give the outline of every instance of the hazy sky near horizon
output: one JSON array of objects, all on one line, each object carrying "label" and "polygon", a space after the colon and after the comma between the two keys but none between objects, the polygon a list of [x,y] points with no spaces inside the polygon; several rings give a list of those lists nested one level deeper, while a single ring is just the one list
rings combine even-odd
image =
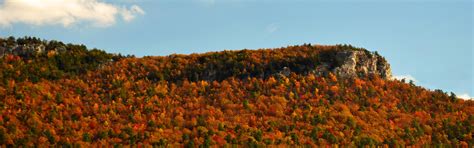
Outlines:
[{"label": "hazy sky near horizon", "polygon": [[68,43],[78,43],[86,45],[90,48],[97,48],[116,53],[132,54],[137,56],[199,53],[211,51],[242,49],[273,48],[306,43],[319,44],[350,44],[373,51],[377,51],[390,62],[394,76],[416,79],[416,84],[432,89],[440,89],[454,92],[465,97],[474,95],[473,4],[472,0],[403,0],[399,1],[391,0],[275,0],[0,0],[0,37],[13,36],[17,37],[34,36],[49,40],[58,40]]}]

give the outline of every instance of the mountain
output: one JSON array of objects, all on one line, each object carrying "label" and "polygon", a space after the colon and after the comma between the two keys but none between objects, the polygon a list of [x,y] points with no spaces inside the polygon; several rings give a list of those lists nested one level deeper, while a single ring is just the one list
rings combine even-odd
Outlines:
[{"label": "mountain", "polygon": [[33,146],[37,145],[56,146],[134,146],[201,147],[238,145],[247,147],[270,146],[318,146],[330,145],[353,146],[449,146],[472,147],[474,143],[474,102],[457,98],[455,94],[448,94],[440,90],[429,90],[404,81],[391,79],[390,64],[378,53],[347,45],[322,46],[309,44],[272,49],[226,51],[187,55],[151,56],[140,58],[107,53],[98,49],[88,49],[83,45],[64,44],[58,41],[46,41],[31,37],[17,38],[0,38],[0,141],[0,145],[11,146]]}]

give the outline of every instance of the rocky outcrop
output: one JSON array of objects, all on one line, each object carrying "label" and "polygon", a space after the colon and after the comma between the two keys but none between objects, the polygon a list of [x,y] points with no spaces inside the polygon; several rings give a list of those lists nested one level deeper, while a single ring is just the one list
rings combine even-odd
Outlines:
[{"label": "rocky outcrop", "polygon": [[[339,49],[323,49],[317,52],[301,51],[309,54],[304,56],[297,55],[293,55],[282,58],[271,57],[266,60],[261,60],[266,62],[255,63],[252,68],[240,63],[250,63],[255,62],[249,59],[233,60],[224,56],[227,54],[232,55],[232,53],[219,52],[214,54],[204,55],[199,58],[208,60],[197,60],[180,72],[182,77],[186,78],[191,81],[198,81],[202,80],[209,81],[221,81],[231,77],[244,79],[250,77],[262,78],[264,79],[272,76],[277,78],[288,77],[293,73],[303,75],[312,74],[320,76],[326,76],[331,73],[343,78],[360,77],[364,77],[372,75],[376,75],[383,79],[391,79],[391,71],[390,66],[386,60],[375,52],[370,52],[364,49]],[[162,73],[164,80],[177,81],[176,77],[171,74]],[[248,51],[244,55],[259,55],[257,51]],[[150,75],[148,79],[154,79],[159,76]],[[171,71],[174,69],[161,70],[164,71]],[[243,51],[237,51],[235,54]],[[171,58],[179,58],[177,57],[168,57]]]},{"label": "rocky outcrop", "polygon": [[[362,77],[372,75],[377,75],[384,79],[390,79],[392,74],[391,73],[391,69],[389,63],[385,60],[386,59],[375,52],[373,53],[366,50],[342,50],[338,51],[330,51],[330,54],[326,54],[324,53],[319,55],[320,59],[316,65],[313,70],[309,71],[309,73],[314,74],[320,76],[328,75],[330,72],[338,76],[346,78],[351,77]],[[281,71],[275,74],[275,76],[284,77],[295,71],[290,71],[290,68],[284,67]]]},{"label": "rocky outcrop", "polygon": [[366,51],[350,50],[348,51],[341,51],[337,53],[335,59],[338,66],[333,69],[332,68],[332,72],[340,76],[345,77],[350,77],[365,76],[373,74],[381,77],[387,79],[391,78],[391,69],[389,63],[381,56],[376,53],[371,53]]},{"label": "rocky outcrop", "polygon": [[55,41],[42,41],[36,38],[20,38],[16,40],[13,38],[4,39],[6,38],[0,38],[0,57],[2,57],[9,54],[23,57],[27,57],[31,55],[35,55],[40,54],[53,52],[51,53],[57,53],[66,52],[66,45],[61,42]]}]

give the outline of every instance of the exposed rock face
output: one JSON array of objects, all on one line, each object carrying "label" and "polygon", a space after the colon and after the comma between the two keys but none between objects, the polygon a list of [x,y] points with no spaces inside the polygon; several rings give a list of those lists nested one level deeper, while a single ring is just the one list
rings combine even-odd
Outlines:
[{"label": "exposed rock face", "polygon": [[[392,75],[390,66],[388,62],[381,56],[376,53],[372,53],[368,51],[364,50],[345,50],[341,51],[334,51],[333,53],[326,55],[319,55],[320,59],[319,63],[315,66],[313,70],[307,72],[317,75],[326,75],[330,72],[337,75],[341,77],[362,77],[372,75],[377,75],[384,79],[390,79]],[[280,72],[275,74],[277,76],[287,76],[291,73],[290,68],[284,67]]]},{"label": "exposed rock face", "polygon": [[376,53],[370,52],[364,49],[344,49],[334,50],[330,49],[315,53],[314,58],[300,56],[294,57],[288,56],[287,59],[281,59],[272,61],[255,66],[251,68],[234,63],[228,63],[218,62],[221,59],[208,56],[204,57],[212,60],[206,61],[198,61],[189,68],[186,68],[182,77],[186,77],[192,81],[204,80],[207,81],[220,81],[232,76],[236,78],[245,78],[250,77],[267,78],[271,76],[279,78],[284,77],[288,77],[291,73],[302,74],[313,74],[321,76],[327,76],[327,74],[332,73],[344,78],[357,77],[364,77],[372,75],[376,75],[383,79],[391,79],[391,71],[390,66],[384,58]]},{"label": "exposed rock face", "polygon": [[[21,39],[15,40],[14,38],[10,39],[8,39],[0,38],[0,57],[2,57],[9,54],[14,55],[25,57],[32,55],[34,55],[52,52],[54,53],[58,53],[65,52],[66,50],[66,45],[61,42],[53,41],[42,41],[38,39],[34,38]],[[49,48],[46,47],[48,46]]]},{"label": "exposed rock face", "polygon": [[332,68],[332,72],[340,76],[345,77],[350,77],[365,76],[373,74],[378,75],[383,78],[387,79],[391,79],[391,71],[390,66],[383,57],[377,54],[372,53],[364,51],[350,50],[352,51],[342,51],[337,53],[335,59],[338,64],[338,66],[333,69]]}]

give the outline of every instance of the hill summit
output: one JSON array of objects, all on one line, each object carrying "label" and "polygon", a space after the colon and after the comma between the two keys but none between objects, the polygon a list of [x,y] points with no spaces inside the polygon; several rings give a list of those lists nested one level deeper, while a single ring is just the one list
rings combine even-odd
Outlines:
[{"label": "hill summit", "polygon": [[474,145],[474,101],[458,99],[454,93],[448,94],[440,90],[429,90],[404,81],[391,79],[391,70],[386,60],[377,53],[348,45],[325,46],[308,44],[271,49],[225,51],[186,55],[150,56],[139,58],[107,53],[98,49],[88,49],[83,45],[65,44],[58,41],[46,41],[30,37],[18,38],[0,38],[0,146],[34,146],[38,145],[71,147],[128,146],[188,147],[235,146],[255,147],[272,146],[360,146],[451,146],[468,147]]},{"label": "hill summit", "polygon": [[[376,75],[386,79],[391,77],[391,70],[389,65],[385,59],[376,52],[372,53],[362,48],[358,48],[348,45],[325,46],[306,44],[301,46],[290,46],[286,48],[258,50],[254,51],[250,50],[211,52],[203,54],[181,55],[172,55],[165,57],[154,57],[157,59],[170,59],[164,60],[164,64],[173,64],[180,60],[186,60],[190,63],[185,65],[183,69],[168,68],[158,71],[154,71],[150,76],[151,79],[157,79],[152,76],[156,75],[160,78],[166,76],[166,80],[186,79],[191,80],[204,80],[209,81],[218,80],[220,81],[232,76],[240,78],[251,77],[259,77],[264,78],[281,74],[288,76],[292,72],[300,74],[309,74],[326,75],[331,72],[342,77],[354,77]],[[105,57],[99,60],[102,60],[114,57],[101,51],[97,50],[88,51],[84,45],[78,45],[66,44],[56,41],[42,41],[37,38],[31,37],[15,39],[11,37],[7,39],[0,39],[0,57],[11,55],[18,56],[29,61],[33,57],[40,57],[45,55],[52,56],[63,54],[75,54],[84,55],[81,53],[100,52]],[[85,59],[78,59],[69,63],[86,63],[92,61],[97,60],[97,57],[85,57]],[[166,73],[166,71],[173,71],[178,69],[182,75],[170,77],[170,73]],[[61,65],[64,61],[56,61],[57,67],[74,67],[74,65]],[[106,61],[97,61],[97,63],[90,63],[98,66]],[[257,60],[264,60],[260,63],[255,63],[256,58],[260,58]]]}]

